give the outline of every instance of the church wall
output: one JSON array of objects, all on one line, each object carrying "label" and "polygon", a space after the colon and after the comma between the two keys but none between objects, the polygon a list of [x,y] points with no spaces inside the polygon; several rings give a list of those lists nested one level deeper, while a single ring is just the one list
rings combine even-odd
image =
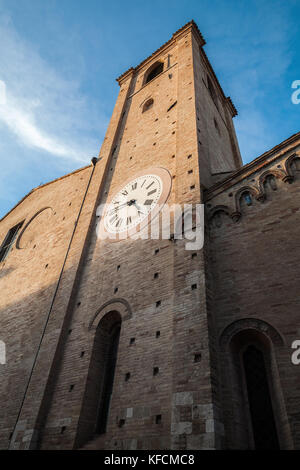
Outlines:
[{"label": "church wall", "polygon": [[[225,354],[222,343],[222,335],[225,329],[234,329],[231,325],[238,321],[250,328],[258,328],[260,320],[265,322],[276,330],[284,343],[273,345],[277,378],[272,383],[273,404],[282,448],[299,448],[300,372],[299,366],[293,365],[291,359],[292,352],[291,345],[299,336],[300,329],[299,314],[300,251],[299,232],[300,219],[299,208],[300,199],[299,192],[300,183],[299,172],[288,171],[290,158],[300,152],[294,144],[292,149],[273,157],[269,164],[249,170],[246,178],[236,178],[236,184],[224,184],[224,190],[216,189],[214,194],[210,195],[207,202],[210,221],[210,264],[212,275],[212,308],[215,319],[219,341],[220,363]],[[230,440],[230,429],[238,405],[234,401],[234,393],[228,389],[228,384],[223,389],[224,410],[227,406],[227,429],[227,447],[242,446],[246,443]],[[241,194],[242,188],[257,189],[252,195],[252,205],[242,203],[238,208],[241,213],[237,213],[237,194]],[[268,172],[275,175],[276,187],[275,191],[269,184],[260,185],[261,177]]]},{"label": "church wall", "polygon": [[34,358],[54,293],[59,275],[81,203],[91,169],[88,167],[35,190],[31,193],[5,217],[0,222],[0,241],[4,239],[9,229],[24,220],[24,222],[16,242],[5,261],[0,264],[0,287],[1,291],[0,304],[0,339],[6,343],[6,364],[1,366],[0,397],[1,402],[0,413],[0,448],[7,448],[9,437],[13,429],[20,408]]}]

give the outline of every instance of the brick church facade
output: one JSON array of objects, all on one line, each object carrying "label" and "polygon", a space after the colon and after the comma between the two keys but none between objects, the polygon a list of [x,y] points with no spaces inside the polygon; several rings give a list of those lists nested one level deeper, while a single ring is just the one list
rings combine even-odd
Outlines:
[{"label": "brick church facade", "polygon": [[[0,287],[0,339],[5,343],[6,361],[0,365],[0,449],[8,449],[300,449],[300,366],[292,362],[292,343],[300,338],[299,294],[300,276],[300,133],[294,135],[243,167],[232,119],[237,114],[233,102],[225,96],[203,49],[205,42],[193,20],[173,34],[172,38],[139,65],[118,78],[120,90],[109,126],[98,158],[89,165],[31,191],[0,222]],[[114,242],[96,237],[97,206],[110,200],[129,180],[154,168],[164,169],[170,176],[167,204],[205,204],[204,248],[186,251],[184,239],[126,239]]]}]

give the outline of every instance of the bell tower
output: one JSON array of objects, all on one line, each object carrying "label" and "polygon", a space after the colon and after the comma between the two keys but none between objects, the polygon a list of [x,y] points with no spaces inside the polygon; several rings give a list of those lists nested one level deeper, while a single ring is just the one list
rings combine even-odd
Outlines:
[{"label": "bell tower", "polygon": [[[40,404],[36,409],[36,419],[30,405],[30,393],[24,402],[23,409],[31,409],[31,428],[36,429],[38,448],[143,449],[199,449],[222,448],[223,432],[222,415],[219,402],[218,367],[215,351],[214,321],[210,308],[209,271],[207,267],[207,247],[187,250],[185,240],[175,240],[172,232],[169,238],[112,240],[97,237],[96,228],[99,223],[105,223],[105,214],[100,218],[97,209],[99,205],[113,202],[119,205],[118,216],[107,217],[106,229],[120,233],[122,226],[132,224],[133,215],[121,216],[123,206],[138,213],[139,197],[144,197],[148,219],[140,214],[139,227],[151,217],[157,201],[167,204],[203,204],[202,191],[241,166],[241,159],[232,120],[236,113],[233,103],[224,94],[203,49],[205,42],[195,23],[191,21],[175,33],[172,38],[135,68],[131,68],[118,78],[120,90],[109,126],[87,190],[77,230],[78,234],[70,250],[70,269],[60,283],[65,286],[59,303],[53,305],[53,314],[64,319],[54,331],[60,333],[49,376],[45,377]],[[43,381],[33,373],[30,381],[36,391]],[[39,403],[37,391],[34,402]]]}]

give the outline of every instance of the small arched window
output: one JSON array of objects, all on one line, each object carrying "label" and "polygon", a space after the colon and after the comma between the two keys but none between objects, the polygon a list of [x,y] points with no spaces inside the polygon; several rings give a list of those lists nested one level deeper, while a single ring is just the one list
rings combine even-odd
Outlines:
[{"label": "small arched window", "polygon": [[300,172],[300,158],[297,157],[293,159],[291,163],[291,169],[294,174]]},{"label": "small arched window", "polygon": [[242,196],[243,200],[248,206],[252,205],[252,197],[249,191],[245,192],[244,192]]},{"label": "small arched window", "polygon": [[161,73],[163,72],[164,65],[163,62],[158,62],[152,65],[145,75],[144,85],[148,83]]},{"label": "small arched window", "polygon": [[142,109],[142,113],[146,112],[147,111],[153,106],[154,100],[151,98],[147,100],[144,104]]},{"label": "small arched window", "polygon": [[265,190],[267,190],[269,188],[273,190],[274,192],[277,188],[276,179],[274,175],[270,174],[265,178],[264,185]]}]

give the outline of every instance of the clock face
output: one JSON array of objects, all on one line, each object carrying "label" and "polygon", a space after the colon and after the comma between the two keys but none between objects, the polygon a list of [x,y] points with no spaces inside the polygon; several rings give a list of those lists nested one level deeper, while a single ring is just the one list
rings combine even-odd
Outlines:
[{"label": "clock face", "polygon": [[159,212],[166,200],[169,194],[171,185],[171,178],[169,172],[162,168],[153,168],[148,171],[138,174],[128,182],[113,196],[108,205],[103,217],[103,228],[106,232],[117,235],[123,235],[127,236],[140,230],[148,224]]}]

